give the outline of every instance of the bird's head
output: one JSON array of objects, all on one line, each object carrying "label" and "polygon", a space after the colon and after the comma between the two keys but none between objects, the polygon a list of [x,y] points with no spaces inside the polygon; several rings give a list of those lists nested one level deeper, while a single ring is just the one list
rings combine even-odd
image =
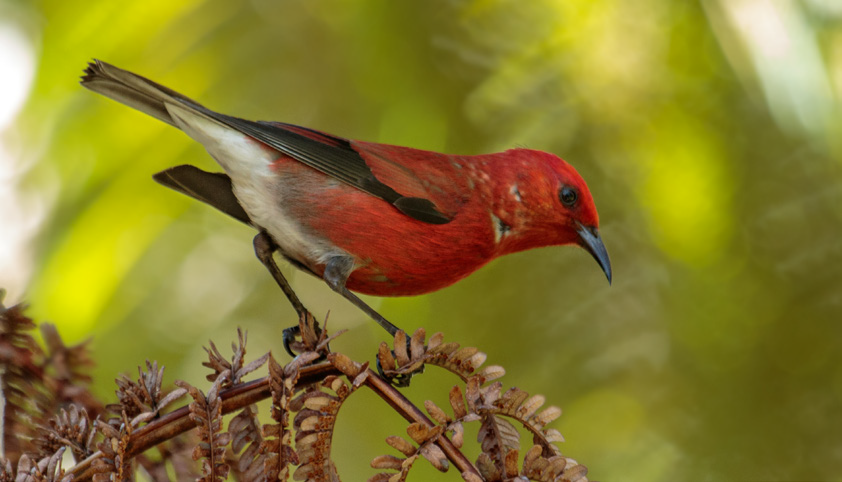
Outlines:
[{"label": "bird's head", "polygon": [[507,152],[511,169],[509,179],[516,179],[507,186],[498,186],[497,198],[506,200],[501,205],[501,214],[513,228],[510,251],[517,251],[539,246],[577,244],[589,252],[601,267],[610,283],[612,278],[610,259],[599,232],[599,219],[592,196],[584,180],[572,166],[557,156],[545,152],[525,149],[514,149]]}]

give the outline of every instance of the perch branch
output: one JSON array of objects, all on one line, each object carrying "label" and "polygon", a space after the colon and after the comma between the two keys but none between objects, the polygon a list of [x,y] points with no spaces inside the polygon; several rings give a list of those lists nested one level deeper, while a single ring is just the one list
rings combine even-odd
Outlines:
[{"label": "perch branch", "polygon": [[[189,411],[186,405],[153,421],[134,432],[125,455],[130,458],[138,455],[164,441],[172,438],[195,427],[195,423],[188,417]],[[221,392],[220,396],[223,400],[222,410],[223,414],[228,414],[270,397],[268,376],[260,379],[239,384]],[[340,375],[339,371],[327,362],[302,368],[299,383],[303,385],[317,382],[330,374]],[[93,461],[103,455],[98,451],[68,470],[68,474],[74,474],[74,481],[88,480],[93,476],[92,467]]]}]

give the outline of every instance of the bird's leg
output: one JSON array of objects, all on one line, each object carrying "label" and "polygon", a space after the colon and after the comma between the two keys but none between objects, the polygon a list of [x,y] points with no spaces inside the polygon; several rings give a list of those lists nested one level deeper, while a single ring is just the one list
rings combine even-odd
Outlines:
[{"label": "bird's leg", "polygon": [[[305,307],[291,287],[289,283],[283,275],[274,260],[273,254],[278,248],[276,244],[271,238],[266,231],[261,230],[255,237],[253,242],[255,251],[257,257],[270,273],[289,301],[299,316],[299,320],[306,320],[308,316],[312,316]],[[301,324],[284,329],[283,334],[283,345],[285,349],[292,357],[296,356],[292,350],[290,345],[301,332]]]},{"label": "bird's leg", "polygon": [[[394,338],[399,329],[348,289],[346,285],[347,280],[354,267],[353,259],[348,256],[334,256],[327,261],[323,277],[329,286],[367,314]],[[385,375],[377,357],[377,369],[380,375],[396,386],[401,387],[409,386],[411,378],[414,374],[423,372],[423,365],[415,372],[395,377],[389,377]],[[408,336],[406,342],[408,352],[410,352],[410,339]]]},{"label": "bird's leg", "polygon": [[329,286],[367,314],[393,337],[400,330],[396,326],[387,320],[381,315],[348,289],[346,285],[347,280],[354,267],[354,263],[352,258],[348,256],[334,256],[327,261],[323,277]]}]

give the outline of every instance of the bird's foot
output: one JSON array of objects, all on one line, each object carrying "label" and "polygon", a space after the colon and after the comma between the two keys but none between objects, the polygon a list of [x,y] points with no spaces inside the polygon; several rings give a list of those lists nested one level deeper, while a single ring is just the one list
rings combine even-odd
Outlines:
[{"label": "bird's foot", "polygon": [[299,316],[299,324],[285,329],[283,331],[282,337],[284,349],[294,358],[296,353],[313,352],[317,352],[320,356],[316,361],[324,361],[330,352],[329,342],[337,335],[328,338],[326,330],[321,329],[318,322],[310,312],[305,310]]},{"label": "bird's foot", "polygon": [[385,342],[381,343],[376,359],[376,367],[380,376],[396,387],[404,387],[409,386],[412,377],[423,372],[426,360],[426,348],[423,343],[424,339],[423,330],[416,331],[412,338],[408,338],[404,332],[400,330],[395,334],[394,343],[394,349],[390,349]]},{"label": "bird's foot", "polygon": [[399,388],[407,387],[410,385],[412,377],[416,375],[424,372],[424,365],[422,364],[414,370],[400,373],[394,373],[394,370],[389,370],[389,374],[384,370],[382,364],[380,357],[377,357],[376,362],[376,367],[379,375],[392,385]]}]

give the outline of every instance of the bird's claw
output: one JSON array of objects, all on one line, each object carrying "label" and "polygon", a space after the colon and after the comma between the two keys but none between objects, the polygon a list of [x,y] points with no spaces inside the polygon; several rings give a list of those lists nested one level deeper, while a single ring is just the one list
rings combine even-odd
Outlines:
[{"label": "bird's claw", "polygon": [[376,362],[376,366],[378,373],[381,377],[392,385],[398,388],[402,388],[410,386],[412,377],[416,375],[424,372],[424,367],[423,365],[416,370],[404,373],[399,373],[391,376],[384,373],[379,358]]},{"label": "bird's claw", "polygon": [[295,325],[284,329],[282,333],[282,338],[283,346],[285,350],[293,359],[296,355],[292,349],[292,345],[296,342],[296,338],[300,333],[300,329],[299,325]]},{"label": "bird's claw", "polygon": [[299,316],[299,324],[288,328],[284,329],[282,333],[282,340],[285,351],[293,358],[297,356],[296,351],[300,353],[311,351],[316,351],[320,355],[316,362],[324,361],[330,352],[329,343],[322,343],[326,337],[326,332],[320,328],[318,323],[310,312],[306,311]]},{"label": "bird's claw", "polygon": [[[416,360],[408,360],[408,363],[394,368],[396,359],[395,350],[389,350],[390,357],[385,359],[392,365],[388,370],[390,373],[385,372],[381,359],[383,358],[380,353],[376,358],[376,366],[378,373],[381,377],[392,385],[399,388],[408,387],[413,376],[424,372],[425,366],[422,359]],[[407,353],[411,353],[410,346],[410,339],[407,338],[406,343],[407,349]]]}]

